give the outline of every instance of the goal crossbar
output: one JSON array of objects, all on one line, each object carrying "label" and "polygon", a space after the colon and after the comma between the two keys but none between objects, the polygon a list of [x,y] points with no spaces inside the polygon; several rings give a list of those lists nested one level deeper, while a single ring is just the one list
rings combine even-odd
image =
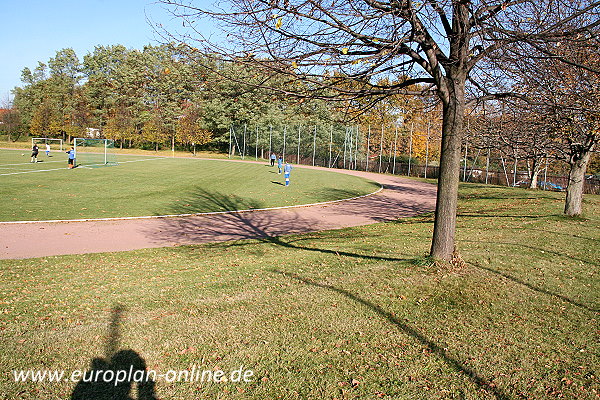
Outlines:
[{"label": "goal crossbar", "polygon": [[77,165],[86,166],[116,165],[116,161],[112,152],[114,148],[114,141],[110,139],[75,138],[74,137],[73,144]]}]

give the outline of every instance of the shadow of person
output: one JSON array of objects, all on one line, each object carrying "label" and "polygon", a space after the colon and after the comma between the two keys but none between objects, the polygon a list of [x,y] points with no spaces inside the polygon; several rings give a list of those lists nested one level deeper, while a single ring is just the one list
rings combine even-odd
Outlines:
[{"label": "shadow of person", "polygon": [[[119,305],[113,309],[107,342],[107,356],[92,359],[89,370],[84,373],[82,378],[76,385],[71,396],[71,400],[156,400],[155,391],[155,383],[146,369],[146,362],[136,351],[128,349],[117,351],[119,338],[119,323],[124,311],[123,307]],[[134,392],[137,392],[137,397],[132,397]]]}]

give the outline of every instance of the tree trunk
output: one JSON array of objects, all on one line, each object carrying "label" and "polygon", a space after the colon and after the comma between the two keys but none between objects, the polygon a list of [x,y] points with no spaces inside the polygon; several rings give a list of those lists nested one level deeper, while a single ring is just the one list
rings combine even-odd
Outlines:
[{"label": "tree trunk", "polygon": [[529,177],[530,181],[529,188],[532,189],[537,189],[538,187],[538,180],[540,169],[541,162],[537,159],[533,159],[531,167],[528,160],[527,164]]},{"label": "tree trunk", "polygon": [[465,104],[464,95],[464,80],[458,79],[447,79],[450,93],[447,101],[444,102],[443,113],[442,138],[435,218],[434,229],[430,256],[436,259],[451,261],[455,246],[455,235],[459,180]]},{"label": "tree trunk", "polygon": [[538,187],[538,182],[539,170],[537,167],[533,169],[530,180],[530,189],[537,189]]},{"label": "tree trunk", "polygon": [[585,174],[591,154],[590,149],[571,156],[570,163],[569,179],[567,189],[564,212],[567,216],[579,216],[582,212],[583,188],[585,178]]}]

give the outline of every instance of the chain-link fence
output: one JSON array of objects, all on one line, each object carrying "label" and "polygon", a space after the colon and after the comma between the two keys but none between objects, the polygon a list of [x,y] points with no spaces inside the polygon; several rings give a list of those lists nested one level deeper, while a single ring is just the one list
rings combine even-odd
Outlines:
[{"label": "chain-link fence", "polygon": [[[229,157],[238,156],[244,159],[268,159],[272,153],[283,157],[285,161],[297,164],[366,171],[436,179],[439,174],[440,135],[429,131],[419,132],[412,126],[366,126],[333,124],[329,125],[306,124],[304,125],[281,125],[259,126],[237,125],[230,128]],[[489,151],[484,152],[465,143],[460,177],[462,181],[518,187],[530,187],[530,173],[518,169],[525,163],[521,160],[509,159],[495,155]],[[549,173],[549,163],[547,159],[544,168],[538,169],[537,188],[544,190],[562,191],[566,189],[568,182],[568,176]],[[596,176],[587,175],[584,184],[584,193],[593,194],[600,194],[600,179]]]}]

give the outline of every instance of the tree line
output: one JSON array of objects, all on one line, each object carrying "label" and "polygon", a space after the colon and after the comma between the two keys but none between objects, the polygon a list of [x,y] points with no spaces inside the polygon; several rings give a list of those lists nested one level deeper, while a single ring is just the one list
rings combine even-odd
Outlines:
[{"label": "tree line", "polygon": [[[27,67],[22,70],[22,86],[15,88],[13,105],[3,116],[3,131],[14,141],[21,135],[70,138],[96,135],[115,140],[120,147],[157,148],[174,145],[187,148],[203,145],[224,150],[229,145],[229,131],[232,126],[273,126],[311,124],[328,125],[350,123],[395,123],[399,117],[420,121],[426,118],[421,99],[391,98],[366,111],[361,103],[327,101],[323,99],[310,101],[286,94],[288,82],[281,76],[267,75],[247,66],[216,60],[201,54],[190,54],[189,49],[171,44],[153,46],[149,45],[141,49],[129,49],[121,45],[98,46],[81,60],[71,48],[63,49],[47,62],[40,62],[33,70]],[[281,91],[275,91],[261,86],[267,80]],[[398,109],[401,103],[405,106],[399,115]]]},{"label": "tree line", "polygon": [[[97,47],[81,61],[72,49],[63,49],[47,62],[40,62],[34,69],[24,68],[22,72],[23,86],[15,88],[13,106],[3,117],[5,131],[13,140],[22,134],[45,137],[85,137],[97,131],[104,137],[113,139],[122,146],[130,147],[157,148],[174,142],[184,146],[212,143],[217,146],[226,144],[229,127],[234,123],[262,123],[297,120],[300,116],[324,121],[333,117],[323,104],[302,105],[285,97],[278,97],[251,86],[252,81],[260,78],[246,69],[223,63],[205,69],[203,61],[193,62],[176,47],[169,45],[147,46],[140,50],[127,48],[121,45]],[[246,84],[232,82],[218,77],[224,69],[237,69],[230,72],[246,79]]]}]

